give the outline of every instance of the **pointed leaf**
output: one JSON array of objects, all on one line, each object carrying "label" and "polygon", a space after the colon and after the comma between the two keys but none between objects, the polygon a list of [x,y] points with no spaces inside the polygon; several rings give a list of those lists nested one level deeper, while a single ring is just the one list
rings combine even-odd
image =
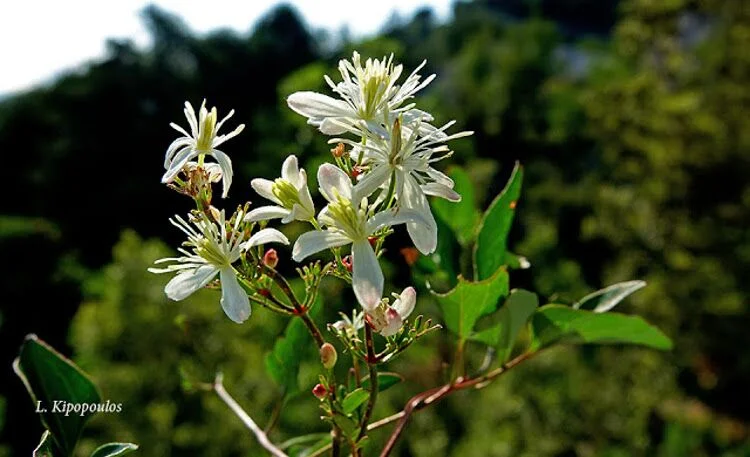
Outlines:
[{"label": "pointed leaf", "polygon": [[321,455],[315,453],[318,452],[322,449],[331,444],[332,438],[330,433],[322,434],[327,436],[323,436],[311,445],[305,448],[301,449],[297,449],[297,446],[291,447],[288,453],[290,457],[307,457],[313,455]]},{"label": "pointed leaf", "polygon": [[326,433],[313,433],[292,438],[278,445],[278,448],[282,450],[312,444],[316,444],[325,439],[328,438],[328,442],[330,442],[330,432]]},{"label": "pointed leaf", "polygon": [[454,190],[461,195],[461,202],[453,202],[440,198],[433,199],[432,205],[435,213],[444,221],[445,221],[455,234],[457,239],[462,245],[466,245],[473,241],[478,217],[476,207],[474,188],[471,178],[466,171],[459,167],[451,167],[447,174],[454,182]]},{"label": "pointed leaf", "polygon": [[62,456],[71,456],[82,429],[92,413],[82,414],[73,412],[66,414],[54,410],[55,402],[65,402],[65,406],[99,403],[101,399],[96,387],[86,374],[71,362],[34,335],[30,334],[25,339],[20,352],[13,365],[16,373],[22,380],[30,394],[35,405],[45,410],[39,414],[43,424],[51,433],[57,448]]},{"label": "pointed leaf", "polygon": [[621,301],[634,292],[646,286],[646,282],[637,280],[618,283],[589,294],[573,305],[574,309],[591,310],[597,313],[605,312],[615,307]]},{"label": "pointed leaf", "polygon": [[[386,372],[382,372],[377,374],[378,384],[378,391],[382,392],[395,385],[403,381],[404,377],[396,373]],[[369,375],[362,380],[362,388],[369,391],[370,387],[370,382]]]},{"label": "pointed leaf", "polygon": [[442,294],[433,292],[442,310],[446,326],[461,339],[465,339],[470,336],[477,321],[482,316],[494,312],[500,299],[508,294],[509,281],[508,274],[505,268],[500,268],[488,279],[477,282],[468,281],[460,277],[458,285],[447,293]]},{"label": "pointed leaf", "polygon": [[484,279],[490,276],[500,267],[512,263],[522,265],[516,257],[511,258],[507,250],[507,240],[515,213],[516,204],[520,196],[523,173],[522,167],[517,163],[505,188],[494,200],[485,213],[480,223],[477,236],[477,240],[474,249],[474,266],[477,279]]},{"label": "pointed leaf", "polygon": [[369,398],[369,392],[362,388],[358,388],[346,395],[342,402],[342,406],[343,410],[347,415],[353,412]]},{"label": "pointed leaf", "polygon": [[505,304],[499,311],[500,321],[500,336],[497,347],[498,351],[498,359],[502,362],[507,361],[510,356],[516,339],[520,331],[529,320],[534,313],[538,306],[538,299],[535,293],[521,289],[514,289],[511,293]]},{"label": "pointed leaf", "polygon": [[499,343],[502,329],[500,324],[496,324],[492,326],[472,334],[469,339],[476,342],[482,343],[488,346],[494,347]]},{"label": "pointed leaf", "polygon": [[91,457],[114,457],[128,454],[133,451],[138,449],[137,445],[130,443],[109,443],[101,446],[94,451],[91,455]]},{"label": "pointed leaf", "polygon": [[[300,390],[298,377],[301,362],[307,352],[305,348],[315,347],[314,342],[303,322],[302,319],[291,319],[283,335],[275,343],[272,351],[265,356],[265,367],[267,372],[272,379],[283,391],[285,395],[292,395]],[[312,307],[314,317],[322,306],[317,305]]]},{"label": "pointed leaf", "polygon": [[661,350],[668,350],[672,348],[672,341],[658,329],[637,316],[630,316],[617,313],[596,313],[589,311],[579,310],[560,305],[545,305],[536,312],[532,319],[533,340],[532,348],[537,350],[559,342],[579,344],[629,344],[640,345]]}]

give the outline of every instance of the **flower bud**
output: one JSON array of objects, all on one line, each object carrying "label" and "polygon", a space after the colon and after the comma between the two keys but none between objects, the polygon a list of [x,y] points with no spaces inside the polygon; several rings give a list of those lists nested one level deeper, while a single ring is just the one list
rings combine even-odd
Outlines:
[{"label": "flower bud", "polygon": [[271,268],[275,268],[277,265],[279,260],[278,255],[276,249],[271,248],[266,251],[264,255],[263,260],[264,265]]},{"label": "flower bud", "polygon": [[321,361],[323,365],[326,369],[331,369],[335,366],[337,359],[337,352],[334,346],[329,343],[324,343],[320,348],[320,355]]},{"label": "flower bud", "polygon": [[320,400],[324,400],[327,395],[327,391],[325,387],[321,384],[316,384],[312,390],[313,395]]},{"label": "flower bud", "polygon": [[351,173],[351,177],[354,179],[356,179],[359,175],[363,173],[363,172],[362,168],[358,166],[354,166],[352,169]]},{"label": "flower bud", "polygon": [[352,272],[353,270],[353,266],[351,254],[346,256],[342,258],[342,263],[347,270],[347,271]]}]

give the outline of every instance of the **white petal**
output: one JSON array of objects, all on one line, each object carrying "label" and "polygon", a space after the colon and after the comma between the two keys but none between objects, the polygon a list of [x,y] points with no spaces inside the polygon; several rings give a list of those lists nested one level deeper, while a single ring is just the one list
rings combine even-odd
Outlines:
[{"label": "white petal", "polygon": [[299,189],[299,196],[301,205],[310,215],[306,219],[306,220],[314,217],[315,213],[315,207],[313,202],[311,196],[309,189],[307,185],[307,177],[305,171],[301,169],[300,173],[303,179],[303,184]]},{"label": "white petal", "polygon": [[392,307],[398,312],[402,319],[406,319],[412,312],[415,306],[416,302],[416,290],[412,287],[406,287],[402,292],[397,300],[393,303]]},{"label": "white petal", "polygon": [[352,190],[353,197],[353,201],[359,202],[363,198],[368,197],[390,179],[391,171],[389,166],[382,165],[375,167],[362,178]]},{"label": "white petal", "polygon": [[326,249],[345,245],[351,243],[350,239],[342,234],[334,231],[326,230],[321,231],[313,231],[307,232],[299,236],[294,245],[293,250],[293,259],[298,262],[311,255]]},{"label": "white petal", "polygon": [[424,194],[443,198],[452,202],[461,202],[461,195],[454,191],[451,187],[435,182],[431,182],[420,186]]},{"label": "white petal", "polygon": [[328,135],[339,135],[346,132],[351,130],[352,128],[349,123],[345,122],[345,118],[336,118],[326,117],[319,122],[315,122],[318,126],[321,133]]},{"label": "white petal", "polygon": [[351,114],[351,108],[344,102],[325,95],[314,92],[306,91],[294,93],[287,98],[287,102],[289,107],[296,112],[309,118],[342,117]]},{"label": "white petal", "polygon": [[222,198],[226,198],[228,194],[229,189],[231,185],[233,176],[233,172],[231,160],[228,155],[218,150],[213,149],[212,153],[213,157],[217,160],[222,171],[222,185],[223,187]]},{"label": "white petal", "polygon": [[237,323],[242,323],[250,316],[251,310],[248,296],[239,283],[231,266],[221,269],[220,274],[222,289],[221,306],[227,316],[233,321]]},{"label": "white petal", "polygon": [[252,247],[270,243],[280,243],[286,245],[290,244],[287,237],[276,229],[269,228],[265,228],[252,235],[247,241],[242,244],[242,249],[248,249]]},{"label": "white petal", "polygon": [[309,221],[315,217],[314,210],[312,212],[308,209],[297,203],[296,202],[293,206],[289,216],[282,220],[283,223],[288,223],[294,220],[305,221]]},{"label": "white petal", "polygon": [[353,242],[352,251],[352,262],[353,266],[352,283],[355,295],[362,307],[367,311],[373,310],[381,300],[384,282],[384,278],[378,261],[371,245],[368,240]]},{"label": "white petal", "polygon": [[351,181],[344,171],[337,167],[329,163],[325,163],[318,168],[318,181],[321,193],[330,202],[336,202],[336,195],[334,188],[338,194],[347,199],[352,199],[352,186]]},{"label": "white petal", "polygon": [[262,206],[264,207],[259,207],[252,210],[245,216],[244,220],[247,222],[256,222],[266,220],[279,218],[283,218],[289,215],[290,211],[284,208],[277,206]]},{"label": "white petal", "polygon": [[187,137],[180,137],[172,142],[169,146],[165,154],[165,160],[164,165],[165,169],[169,168],[169,164],[172,160],[172,158],[175,154],[178,151],[194,142],[193,138]]},{"label": "white petal", "polygon": [[168,183],[172,181],[177,174],[181,171],[183,167],[189,160],[198,155],[193,148],[184,148],[175,155],[167,170],[162,177],[162,183]]},{"label": "white petal", "polygon": [[397,311],[393,308],[388,308],[385,313],[385,317],[387,324],[379,332],[381,335],[386,337],[394,335],[400,330],[403,325],[403,320]]},{"label": "white petal", "polygon": [[427,168],[427,175],[436,182],[447,186],[453,188],[455,184],[453,180],[449,177],[443,173],[431,167]]},{"label": "white petal", "polygon": [[282,204],[280,200],[274,195],[272,191],[274,182],[266,179],[260,178],[256,178],[251,181],[251,185],[256,192],[263,197],[276,203],[280,205]]},{"label": "white petal", "polygon": [[434,252],[437,246],[437,225],[432,214],[428,201],[421,189],[414,179],[407,175],[404,181],[403,195],[400,195],[401,199],[400,203],[406,208],[410,209],[420,214],[421,220],[411,221],[407,223],[407,229],[416,248],[422,253],[426,255]]},{"label": "white petal", "polygon": [[211,265],[205,265],[193,270],[189,270],[183,271],[178,274],[166,285],[165,290],[166,295],[172,300],[179,301],[184,299],[210,282],[218,272],[217,268]]},{"label": "white petal", "polygon": [[281,173],[281,177],[285,180],[290,182],[297,188],[301,185],[300,180],[300,176],[297,158],[293,155],[289,155],[283,163]]},{"label": "white petal", "polygon": [[402,208],[397,210],[395,209],[381,212],[376,214],[367,221],[366,230],[368,235],[373,233],[380,228],[390,226],[412,222],[418,222],[424,224],[429,224],[429,221],[419,212],[409,209]]}]

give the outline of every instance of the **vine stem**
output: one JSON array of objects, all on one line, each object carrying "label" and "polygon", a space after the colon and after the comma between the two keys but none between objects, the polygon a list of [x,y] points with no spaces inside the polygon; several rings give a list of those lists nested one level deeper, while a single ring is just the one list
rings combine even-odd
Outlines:
[{"label": "vine stem", "polygon": [[484,387],[492,381],[512,368],[539,353],[539,351],[535,352],[526,352],[482,376],[474,378],[468,378],[460,377],[451,383],[430,389],[416,395],[409,400],[401,413],[398,413],[398,422],[389,439],[385,446],[381,452],[380,457],[388,457],[408,422],[410,417],[413,412],[436,402],[453,392],[466,389],[473,387],[479,389]]},{"label": "vine stem", "polygon": [[270,441],[265,433],[242,408],[226,390],[223,385],[223,376],[220,372],[216,377],[213,385],[213,389],[224,403],[237,415],[246,427],[253,433],[260,444],[272,455],[276,457],[289,457]]},{"label": "vine stem", "polygon": [[367,360],[370,382],[370,393],[366,409],[362,419],[360,431],[357,440],[361,440],[366,435],[368,423],[370,419],[377,399],[378,389],[378,385],[376,361],[377,359],[374,349],[374,345],[372,331],[369,324],[365,324],[365,340],[367,352]]},{"label": "vine stem", "polygon": [[[438,401],[453,392],[473,387],[477,389],[483,388],[499,376],[510,369],[538,353],[525,353],[480,377],[468,379],[458,380],[454,383],[436,387],[423,392],[412,397],[403,410],[372,423],[367,426],[368,432],[385,426],[396,421],[403,421],[404,425],[410,415]],[[307,457],[316,457],[320,456],[332,448],[330,443]],[[393,445],[389,448],[384,448],[382,452],[389,451],[385,454],[381,453],[381,457],[388,454],[392,449]],[[402,422],[398,422],[401,429],[394,430],[394,435],[397,430],[399,435],[403,430]],[[393,433],[390,438],[393,439]]]}]

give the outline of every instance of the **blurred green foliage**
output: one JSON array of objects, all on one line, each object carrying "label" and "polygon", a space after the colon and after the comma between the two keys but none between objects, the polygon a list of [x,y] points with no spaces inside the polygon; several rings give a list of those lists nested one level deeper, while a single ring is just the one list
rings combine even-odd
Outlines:
[{"label": "blurred green foliage", "polygon": [[[46,86],[0,102],[0,148],[13,157],[5,188],[22,197],[5,199],[0,222],[0,253],[16,263],[3,277],[2,361],[8,368],[24,333],[35,332],[58,347],[68,331],[64,324],[75,314],[69,340],[78,363],[97,380],[105,398],[124,402],[123,414],[97,416],[87,433],[89,452],[98,432],[110,439],[139,442],[144,456],[255,455],[261,451],[241,425],[211,394],[191,391],[221,368],[229,390],[265,425],[281,394],[263,371],[263,358],[287,323],[257,308],[248,324],[237,326],[223,318],[216,294],[209,290],[178,304],[163,297],[164,278],[148,274],[144,268],[169,252],[161,243],[142,239],[124,228],[177,245],[179,237],[165,219],[188,208],[159,184],[163,150],[172,138],[168,123],[179,120],[184,99],[235,110],[248,129],[228,146],[237,174],[228,207],[254,196],[246,182],[256,176],[276,176],[284,156],[295,152],[309,170],[326,159],[330,145],[282,102],[294,90],[325,90],[322,74],[334,76],[337,59],[356,48],[365,56],[394,52],[407,71],[428,58],[426,70],[439,76],[419,101],[441,124],[455,118],[459,128],[477,132],[470,140],[457,141],[455,159],[468,171],[478,207],[485,207],[505,184],[517,159],[524,165],[524,188],[518,203],[509,249],[529,259],[532,269],[511,271],[511,287],[530,288],[549,301],[569,303],[602,286],[629,279],[644,279],[649,285],[622,305],[623,312],[642,315],[666,331],[676,343],[672,353],[610,347],[554,349],[481,392],[461,392],[414,416],[397,451],[403,456],[750,456],[750,397],[744,394],[750,378],[748,290],[750,286],[750,128],[750,11],[743,0],[624,1],[522,2],[459,2],[449,23],[439,25],[429,11],[387,25],[380,37],[326,47],[309,33],[291,8],[275,8],[247,36],[221,31],[199,38],[174,17],[153,7],[144,14],[156,44],[145,52],[126,42],[110,42],[108,58]],[[390,366],[407,379],[384,394],[375,418],[398,411],[415,391],[437,385],[446,374],[440,359],[451,350],[444,335],[431,335]],[[15,455],[28,455],[40,433],[20,385],[8,389],[2,438]],[[302,393],[288,401],[272,437],[279,441],[299,433],[321,431],[315,401],[308,392],[312,370],[302,365]],[[337,310],[347,310],[351,297],[327,282],[322,322],[331,322]],[[406,265],[394,247],[388,255],[394,289],[407,285]],[[421,290],[418,312],[439,317],[437,305]],[[588,21],[570,11],[589,10]],[[372,441],[382,441],[388,432],[379,430]],[[8,369],[5,384],[17,383]],[[471,258],[459,262],[470,272]]]}]

